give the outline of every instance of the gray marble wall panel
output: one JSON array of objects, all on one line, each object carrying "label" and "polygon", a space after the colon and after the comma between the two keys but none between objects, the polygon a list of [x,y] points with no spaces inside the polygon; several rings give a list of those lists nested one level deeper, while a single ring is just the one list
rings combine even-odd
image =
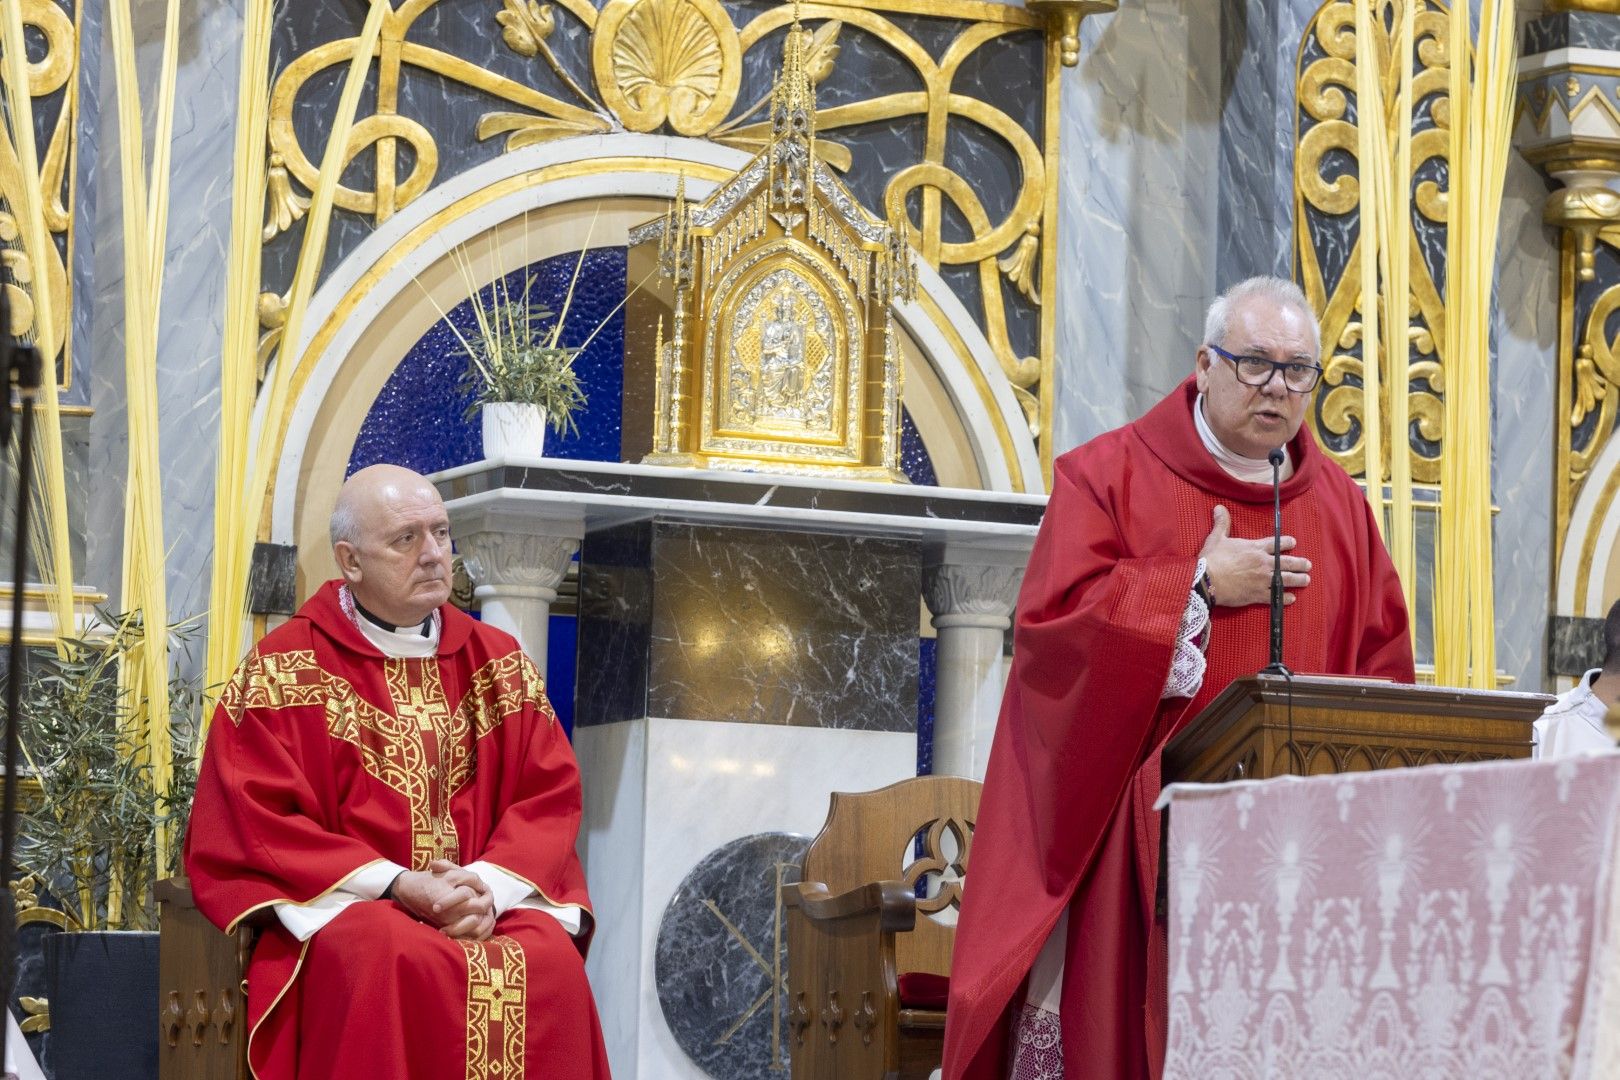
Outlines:
[{"label": "gray marble wall panel", "polygon": [[[219,410],[219,366],[229,241],[231,184],[241,16],[234,0],[199,0],[187,10],[180,32],[168,242],[158,344],[160,449],[170,617],[177,620],[203,612],[207,608],[212,546],[214,469]],[[123,343],[123,261],[121,201],[113,70],[110,53],[104,44],[97,57],[100,121],[84,144],[98,148],[93,170],[96,223],[88,283],[82,280],[80,319],[89,321],[86,340],[93,351],[92,395],[96,411],[89,424],[86,523],[88,551],[80,579],[116,598],[120,589],[127,430]],[[136,8],[137,59],[145,101],[155,98],[160,53],[162,5],[143,5]]]},{"label": "gray marble wall panel", "polygon": [[1492,375],[1493,433],[1493,498],[1500,511],[1495,520],[1497,667],[1516,678],[1515,690],[1540,690],[1553,685],[1546,673],[1546,635],[1552,572],[1554,463],[1559,290],[1559,241],[1556,231],[1542,224],[1541,210],[1548,189],[1535,168],[1515,153],[1509,158],[1497,262],[1496,311],[1492,326],[1496,352]]},{"label": "gray marble wall panel", "polygon": [[[100,40],[95,51],[83,53],[84,86],[100,103],[94,119],[87,113],[81,138],[82,154],[94,147],[95,159],[84,168],[91,182],[79,190],[94,208],[94,227],[81,236],[85,274],[76,284],[76,348],[90,351],[90,395],[95,411],[88,421],[87,453],[93,482],[93,497],[85,498],[86,561],[75,573],[80,582],[107,594],[115,605],[121,585],[123,507],[127,466],[127,427],[122,328],[122,232],[115,80],[111,53]],[[91,496],[91,485],[80,490]]]},{"label": "gray marble wall panel", "polygon": [[916,618],[921,574],[919,545],[913,540],[703,526],[661,521],[588,536],[581,554],[580,655],[593,658],[579,673],[575,724],[586,725],[650,716],[864,730],[915,731],[917,685]]},{"label": "gray marble wall panel", "polygon": [[1292,179],[1294,135],[1294,70],[1301,32],[1316,5],[1255,0],[1223,0],[1220,34],[1220,129],[1216,291],[1257,273],[1289,276],[1293,260]]},{"label": "gray marble wall panel", "polygon": [[1059,199],[1058,300],[1053,449],[1058,454],[1143,413],[1190,371],[1205,307],[1216,279],[1216,241],[1221,103],[1219,6],[1199,0],[1134,0],[1113,13],[1085,20],[1079,69],[1063,73]]},{"label": "gray marble wall panel", "polygon": [[219,384],[230,239],[236,102],[240,55],[240,15],[234,0],[196,0],[183,19],[173,155],[176,166],[171,181],[171,203],[164,296],[159,335],[159,385],[165,540],[169,553],[169,607],[172,618],[202,613],[208,606],[213,543],[214,481],[220,409]]},{"label": "gray marble wall panel", "polygon": [[[75,241],[71,253],[70,271],[75,296],[93,284],[97,199],[97,177],[100,170],[100,115],[102,108],[99,68],[87,59],[101,55],[103,4],[82,2],[79,13],[80,53],[82,61],[77,82],[78,104],[75,157],[73,161],[73,208]],[[74,303],[72,313],[72,360],[75,372],[74,383],[62,398],[63,404],[90,405],[92,351],[90,304]]]}]

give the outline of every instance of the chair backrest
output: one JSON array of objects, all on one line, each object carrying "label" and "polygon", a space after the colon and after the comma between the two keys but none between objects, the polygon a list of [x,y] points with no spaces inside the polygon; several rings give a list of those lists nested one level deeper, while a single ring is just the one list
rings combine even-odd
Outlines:
[{"label": "chair backrest", "polygon": [[981,788],[979,781],[953,776],[922,776],[865,793],[833,793],[826,823],[807,851],[803,865],[803,880],[823,882],[834,895],[873,881],[904,881],[919,896],[916,930],[896,937],[896,959],[899,972],[922,971],[948,975],[962,882],[967,871]]}]

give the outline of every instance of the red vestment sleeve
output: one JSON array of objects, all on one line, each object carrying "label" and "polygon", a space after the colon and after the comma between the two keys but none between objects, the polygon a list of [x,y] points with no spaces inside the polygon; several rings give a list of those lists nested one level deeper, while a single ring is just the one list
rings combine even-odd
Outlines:
[{"label": "red vestment sleeve", "polygon": [[[1073,455],[1057,463],[1052,494],[1024,579],[1018,605],[1012,670],[995,737],[975,835],[1028,836],[1031,841],[974,848],[972,881],[995,883],[991,889],[965,888],[951,978],[945,1056],[947,1077],[979,1076],[972,1065],[1099,847],[1139,763],[1152,747],[1162,693],[1198,561],[1193,555],[1133,556],[1115,528],[1131,495],[1129,481],[1098,491],[1080,470],[1089,455]],[[1011,894],[1021,899],[1014,909],[1001,901]]]},{"label": "red vestment sleeve", "polygon": [[199,773],[186,842],[185,862],[198,907],[214,923],[229,931],[246,915],[277,902],[308,903],[339,885],[354,872],[384,857],[361,840],[332,831],[326,823],[336,793],[316,791],[332,779],[322,707],[318,705],[273,709],[245,708],[235,719],[223,705],[216,709]]}]

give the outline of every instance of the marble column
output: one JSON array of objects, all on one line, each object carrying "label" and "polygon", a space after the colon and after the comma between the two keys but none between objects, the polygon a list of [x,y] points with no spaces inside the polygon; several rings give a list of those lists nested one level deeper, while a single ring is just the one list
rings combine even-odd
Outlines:
[{"label": "marble column", "polygon": [[948,546],[929,559],[924,571],[924,592],[937,636],[937,670],[934,738],[934,773],[983,779],[1005,684],[1003,646],[1028,554]]},{"label": "marble column", "polygon": [[456,539],[485,622],[511,633],[542,672],[546,667],[550,610],[583,536],[583,521],[566,519],[552,520],[527,518],[521,522],[491,520],[489,515],[478,515],[480,520],[457,524]]}]

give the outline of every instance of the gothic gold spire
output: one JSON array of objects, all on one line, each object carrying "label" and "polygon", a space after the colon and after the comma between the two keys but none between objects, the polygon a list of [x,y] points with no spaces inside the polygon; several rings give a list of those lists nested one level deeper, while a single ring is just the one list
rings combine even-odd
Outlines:
[{"label": "gothic gold spire", "polygon": [[809,64],[812,33],[799,22],[798,5],[795,1],[794,18],[785,39],[782,70],[773,92],[773,134],[778,138],[798,136],[808,142],[814,138],[815,100],[815,86]]}]

